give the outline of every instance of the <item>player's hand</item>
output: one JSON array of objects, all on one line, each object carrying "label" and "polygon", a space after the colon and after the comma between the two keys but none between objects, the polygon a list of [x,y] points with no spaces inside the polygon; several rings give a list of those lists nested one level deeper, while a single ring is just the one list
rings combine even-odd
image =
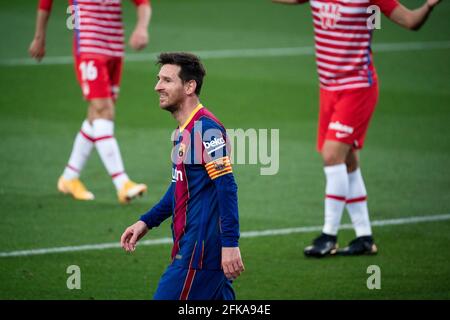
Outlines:
[{"label": "player's hand", "polygon": [[230,280],[235,280],[245,269],[242,260],[239,247],[222,247],[222,266],[225,276]]},{"label": "player's hand", "polygon": [[140,50],[146,47],[148,43],[149,39],[148,31],[144,28],[136,28],[132,34],[130,39],[129,42],[130,46],[135,50]]},{"label": "player's hand", "polygon": [[137,241],[138,241],[148,232],[148,228],[146,224],[142,221],[139,221],[127,228],[124,232],[121,237],[121,244],[122,248],[126,250],[127,252],[131,252],[135,250]]},{"label": "player's hand", "polygon": [[35,59],[39,62],[45,55],[45,39],[43,38],[34,38],[31,44],[30,43],[29,52],[30,56]]},{"label": "player's hand", "polygon": [[432,8],[438,4],[441,0],[427,0],[427,2],[428,6]]}]

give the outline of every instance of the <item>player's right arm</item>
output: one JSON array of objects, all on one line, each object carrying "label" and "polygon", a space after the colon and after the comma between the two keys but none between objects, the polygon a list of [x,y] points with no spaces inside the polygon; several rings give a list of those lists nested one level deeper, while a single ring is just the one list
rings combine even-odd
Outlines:
[{"label": "player's right arm", "polygon": [[174,194],[175,183],[173,181],[169,187],[162,199],[150,210],[145,214],[140,217],[140,221],[145,223],[149,229],[159,226],[162,222],[171,216],[173,212]]},{"label": "player's right arm", "polygon": [[302,4],[307,2],[310,0],[273,0],[271,1],[275,3],[290,4]]},{"label": "player's right arm", "polygon": [[411,10],[402,5],[403,4],[398,4],[388,17],[390,20],[407,29],[416,31],[420,29],[424,24],[428,18],[429,15],[433,9],[441,0],[427,0],[422,6],[416,9]]},{"label": "player's right arm", "polygon": [[174,192],[174,187],[175,183],[171,183],[168,189],[162,199],[153,208],[143,215],[141,216],[139,221],[127,228],[124,232],[121,237],[121,245],[126,251],[130,252],[135,250],[136,244],[149,230],[160,225],[162,222],[172,215],[173,210]]},{"label": "player's right arm", "polygon": [[52,0],[40,0],[39,2],[36,21],[35,35],[30,45],[29,49],[29,53],[31,57],[39,61],[45,56],[45,45],[47,24],[49,18],[52,5]]}]

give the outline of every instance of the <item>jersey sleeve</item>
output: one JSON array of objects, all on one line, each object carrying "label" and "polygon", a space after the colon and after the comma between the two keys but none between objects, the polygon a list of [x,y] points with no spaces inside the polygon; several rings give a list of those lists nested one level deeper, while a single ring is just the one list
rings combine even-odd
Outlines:
[{"label": "jersey sleeve", "polygon": [[209,120],[203,123],[203,143],[204,165],[209,177],[213,182],[217,192],[217,198],[220,217],[220,226],[222,247],[237,247],[240,235],[239,228],[239,221],[237,187],[232,170],[229,154],[230,150],[225,129],[213,121]]},{"label": "jersey sleeve", "polygon": [[202,122],[202,146],[203,162],[210,178],[214,180],[220,177],[228,174],[232,174],[232,169],[229,151],[230,151],[229,144],[225,129],[215,122],[209,119]]},{"label": "jersey sleeve", "polygon": [[220,226],[222,247],[237,247],[238,245],[240,235],[239,228],[239,221],[237,189],[238,190],[233,174],[230,173],[222,176],[214,180],[214,184],[217,191],[217,196],[220,219]]},{"label": "jersey sleeve", "polygon": [[388,17],[390,16],[392,12],[399,4],[398,0],[371,0],[371,3],[378,6],[383,14]]},{"label": "jersey sleeve", "polygon": [[146,224],[149,229],[159,226],[162,222],[172,215],[173,211],[174,195],[174,183],[171,183],[168,189],[162,199],[150,210],[139,218]]},{"label": "jersey sleeve", "polygon": [[53,1],[54,0],[39,0],[38,7],[38,9],[50,12],[52,7]]},{"label": "jersey sleeve", "polygon": [[137,6],[143,5],[144,4],[149,5],[150,3],[150,1],[148,0],[133,0],[134,4]]}]

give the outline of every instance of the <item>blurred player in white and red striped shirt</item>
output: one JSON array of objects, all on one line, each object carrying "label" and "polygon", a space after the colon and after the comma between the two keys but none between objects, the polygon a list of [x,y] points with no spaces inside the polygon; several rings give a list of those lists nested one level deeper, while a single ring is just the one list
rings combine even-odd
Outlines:
[{"label": "blurred player in white and red striped shirt", "polygon": [[[73,49],[76,74],[84,97],[89,103],[87,117],[75,139],[71,155],[63,174],[58,181],[58,190],[63,193],[72,195],[76,200],[94,200],[94,195],[86,189],[79,176],[94,146],[114,183],[120,203],[126,203],[145,192],[148,187],[144,184],[138,184],[130,180],[125,171],[119,147],[114,135],[114,124],[115,102],[118,96],[124,53],[124,30],[122,22],[122,13],[121,0],[68,0],[73,17],[68,21],[73,23],[74,34]],[[45,56],[45,48],[46,28],[52,5],[53,0],[40,0],[38,11],[35,36],[28,51],[32,57],[39,61]],[[133,0],[137,10],[137,22],[129,42],[130,46],[137,51],[143,49],[148,43],[148,27],[151,17],[151,8],[148,0]]]},{"label": "blurred player in white and red striped shirt", "polygon": [[[312,245],[305,248],[304,252],[306,256],[322,257],[331,254],[353,255],[364,254],[374,254],[378,251],[373,239],[367,204],[367,194],[358,161],[358,150],[362,148],[370,120],[378,99],[378,83],[372,56],[371,45],[373,26],[371,17],[375,12],[368,7],[375,6],[392,21],[408,29],[417,30],[423,25],[432,9],[441,0],[427,0],[423,6],[415,10],[408,10],[396,0],[310,0],[314,25],[316,57],[320,86],[320,108],[317,147],[323,158],[326,179],[325,202],[325,222],[321,235],[314,240]],[[345,249],[337,249],[337,233],[345,206],[349,212],[357,237]],[[272,0],[276,2],[290,4],[300,4],[309,0]]]}]

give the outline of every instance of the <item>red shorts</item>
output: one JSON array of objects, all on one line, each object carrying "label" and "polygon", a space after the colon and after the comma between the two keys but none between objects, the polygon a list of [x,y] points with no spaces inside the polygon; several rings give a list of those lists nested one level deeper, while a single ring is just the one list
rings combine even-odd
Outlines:
[{"label": "red shorts", "polygon": [[367,130],[378,99],[378,86],[376,81],[371,87],[336,91],[332,91],[320,89],[320,107],[317,146],[318,151],[321,151],[323,144],[325,140],[332,140],[351,145],[355,149],[362,149]]},{"label": "red shorts", "polygon": [[116,100],[118,96],[122,70],[123,58],[109,57],[101,55],[90,54],[86,55],[75,56],[75,66],[77,78],[80,84],[84,98],[87,100],[98,98],[111,98]]}]

